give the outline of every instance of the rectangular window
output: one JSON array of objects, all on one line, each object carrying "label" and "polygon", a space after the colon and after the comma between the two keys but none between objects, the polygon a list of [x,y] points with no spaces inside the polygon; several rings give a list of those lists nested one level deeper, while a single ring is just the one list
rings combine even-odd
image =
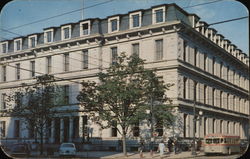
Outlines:
[{"label": "rectangular window", "polygon": [[2,53],[7,53],[7,43],[3,43],[2,46]]},{"label": "rectangular window", "polygon": [[69,85],[65,85],[63,88],[64,98],[64,104],[69,104]]},{"label": "rectangular window", "polygon": [[21,50],[21,42],[22,41],[18,40],[16,41],[15,42],[15,51],[17,51]]},{"label": "rectangular window", "polygon": [[215,88],[213,88],[212,97],[212,105],[215,106],[216,93]]},{"label": "rectangular window", "polygon": [[0,124],[0,129],[1,137],[6,137],[6,121],[1,121]]},{"label": "rectangular window", "polygon": [[219,96],[220,104],[221,109],[222,108],[222,104],[223,96],[222,97],[223,92],[221,90],[220,93],[220,98]]},{"label": "rectangular window", "polygon": [[3,66],[2,69],[2,81],[6,81],[7,77],[6,79],[6,66]]},{"label": "rectangular window", "polygon": [[23,94],[19,92],[16,92],[15,95],[15,103],[17,108],[18,108],[22,107],[23,101]]},{"label": "rectangular window", "polygon": [[67,54],[64,54],[64,71],[69,71],[69,53],[65,53]]},{"label": "rectangular window", "polygon": [[18,64],[20,63],[16,64],[16,80],[19,80],[20,78],[20,64]]},{"label": "rectangular window", "polygon": [[111,47],[111,64],[113,65],[117,63],[118,54],[117,51],[117,47],[113,47],[112,49]]},{"label": "rectangular window", "polygon": [[223,75],[223,62],[221,62],[220,65],[220,76],[218,77],[223,78],[224,78]]},{"label": "rectangular window", "polygon": [[231,80],[230,79],[230,74],[229,76],[230,72],[230,68],[231,67],[227,66],[227,81]]},{"label": "rectangular window", "polygon": [[47,31],[46,34],[47,42],[52,42],[52,31]]},{"label": "rectangular window", "polygon": [[186,99],[187,97],[187,87],[186,89],[187,85],[187,78],[184,77],[184,81],[183,92],[183,98]]},{"label": "rectangular window", "polygon": [[158,9],[160,10],[155,10],[155,14],[156,16],[155,15],[156,19],[156,23],[163,22],[163,9]]},{"label": "rectangular window", "polygon": [[207,94],[208,90],[207,92],[207,86],[205,84],[204,89],[204,104],[208,104],[207,101]]},{"label": "rectangular window", "polygon": [[52,63],[51,56],[50,56],[48,57],[47,58],[47,74],[51,73],[52,71]]},{"label": "rectangular window", "polygon": [[197,59],[198,53],[197,52],[197,48],[194,48],[194,66],[197,66]]},{"label": "rectangular window", "polygon": [[133,27],[139,27],[140,25],[140,20],[139,22],[140,19],[139,14],[135,14],[137,15],[132,15],[133,25]]},{"label": "rectangular window", "polygon": [[31,75],[31,77],[34,77],[35,75],[35,61],[30,61]]},{"label": "rectangular window", "polygon": [[184,138],[187,137],[186,131],[187,125],[187,114],[184,114],[184,115],[183,119],[184,117],[183,127],[184,125],[183,130],[183,136]]},{"label": "rectangular window", "polygon": [[185,41],[184,41],[183,46],[183,61],[186,61],[186,55],[187,51],[186,53],[187,46],[187,42]]},{"label": "rectangular window", "polygon": [[160,120],[158,122],[157,120],[156,127],[156,131],[158,134],[158,136],[163,136],[163,122],[164,121]]},{"label": "rectangular window", "polygon": [[133,136],[135,137],[139,137],[140,134],[139,121],[134,125],[133,130]]},{"label": "rectangular window", "polygon": [[15,138],[19,138],[20,136],[20,121],[19,120],[15,120],[14,123],[14,136]]},{"label": "rectangular window", "polygon": [[118,26],[117,28],[118,24],[118,20],[116,19],[110,21],[111,23],[111,32],[118,30]]},{"label": "rectangular window", "polygon": [[212,70],[212,74],[215,75],[215,74],[216,65],[215,67],[216,63],[215,57],[213,57],[213,61]]},{"label": "rectangular window", "polygon": [[70,38],[70,28],[68,27],[64,28],[63,27],[63,31],[64,37],[62,38],[66,39]]},{"label": "rectangular window", "polygon": [[163,40],[161,39],[162,40],[157,40],[155,41],[156,53],[156,60],[162,60],[163,58]]},{"label": "rectangular window", "polygon": [[36,38],[35,37],[31,37],[30,40],[30,48],[32,48],[36,46]]},{"label": "rectangular window", "polygon": [[7,109],[6,108],[6,100],[5,102],[6,98],[6,94],[3,93],[2,95],[1,102],[2,100],[1,105],[1,110]]},{"label": "rectangular window", "polygon": [[132,54],[134,55],[138,55],[139,57],[139,43],[135,43],[137,44],[132,44]]},{"label": "rectangular window", "polygon": [[88,50],[83,50],[83,69],[88,69]]},{"label": "rectangular window", "polygon": [[84,35],[88,35],[89,33],[89,27],[88,23],[84,23],[83,25],[82,23],[82,34]]},{"label": "rectangular window", "polygon": [[111,137],[117,137],[117,122],[113,121],[111,129]]},{"label": "rectangular window", "polygon": [[207,54],[204,54],[204,71],[207,71]]}]

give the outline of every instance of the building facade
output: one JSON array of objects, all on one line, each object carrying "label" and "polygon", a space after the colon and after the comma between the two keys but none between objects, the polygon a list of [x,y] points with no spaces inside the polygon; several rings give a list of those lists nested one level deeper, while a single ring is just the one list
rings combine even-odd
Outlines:
[{"label": "building facade", "polygon": [[[12,109],[6,105],[5,99],[9,91],[22,86],[25,83],[31,83],[35,81],[35,76],[46,74],[54,75],[57,80],[57,84],[63,86],[66,100],[65,105],[60,109],[73,109],[73,114],[62,113],[49,123],[49,131],[45,137],[47,143],[59,143],[68,141],[78,143],[90,139],[92,143],[106,145],[101,148],[108,148],[112,149],[121,137],[115,128],[102,129],[90,119],[91,114],[83,110],[76,99],[81,87],[80,82],[83,80],[98,81],[97,74],[110,66],[122,51],[129,55],[136,54],[141,58],[146,60],[145,68],[156,69],[158,75],[163,77],[164,83],[175,83],[165,94],[174,101],[172,105],[176,106],[175,113],[179,119],[170,130],[163,128],[158,128],[158,138],[173,137],[177,136],[186,139],[192,139],[194,133],[197,138],[202,138],[209,133],[223,133],[239,135],[243,139],[247,139],[249,135],[249,57],[222,35],[217,33],[215,29],[211,28],[196,15],[188,13],[175,4],[167,4],[152,7],[148,9],[132,11],[126,14],[113,15],[103,19],[96,18],[92,19],[87,19],[74,23],[65,24],[58,27],[45,28],[43,33],[37,33],[1,42],[0,49],[0,95],[1,115],[0,120],[2,144],[27,140],[34,141],[34,134],[28,131],[20,119],[4,115],[5,110]],[[135,143],[142,138],[147,140],[150,135],[150,128],[144,120],[134,126],[129,137],[131,143]],[[194,106],[197,112],[202,111],[203,115],[194,123]]]}]

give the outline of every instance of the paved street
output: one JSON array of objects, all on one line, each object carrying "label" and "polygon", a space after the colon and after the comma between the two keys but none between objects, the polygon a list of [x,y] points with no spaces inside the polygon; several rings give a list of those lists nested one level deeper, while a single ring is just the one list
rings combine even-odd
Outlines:
[{"label": "paved street", "polygon": [[[86,158],[93,159],[97,158],[106,159],[138,159],[140,158],[139,153],[135,152],[131,153],[132,152],[129,152],[127,157],[124,157],[123,154],[124,153],[112,151],[91,151],[87,152],[78,152],[76,157],[73,158]],[[240,157],[241,156],[240,154],[228,155],[218,155],[204,156],[204,154],[203,153],[199,153],[195,156],[192,156],[190,151],[186,151],[188,152],[182,152],[178,154],[171,153],[169,154],[164,154],[163,158],[172,159],[185,159],[189,158],[204,159],[235,159]],[[149,152],[144,152],[143,154],[143,158],[146,159],[154,158],[156,159],[160,159],[160,157],[159,153],[155,153],[152,158]],[[46,159],[51,158],[62,158],[58,156],[58,153],[56,153],[52,156],[47,157],[29,157],[30,159],[37,158],[42,158]],[[35,155],[34,152],[33,155]],[[66,157],[69,158],[71,157]]]}]

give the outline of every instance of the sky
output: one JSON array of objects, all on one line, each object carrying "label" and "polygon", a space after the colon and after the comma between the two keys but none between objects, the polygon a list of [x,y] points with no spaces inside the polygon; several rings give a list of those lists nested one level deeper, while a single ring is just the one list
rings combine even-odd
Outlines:
[{"label": "sky", "polygon": [[[116,14],[124,14],[137,9],[146,9],[156,5],[172,3],[175,3],[189,13],[197,14],[201,18],[200,20],[209,24],[242,17],[249,16],[249,11],[243,4],[235,0],[13,0],[5,5],[1,11],[0,16],[0,41],[16,37],[30,35],[28,34],[43,32],[43,29],[54,26],[60,26],[60,25],[72,22],[77,22],[80,20],[90,18],[105,18],[108,16]],[[249,55],[249,18],[245,18],[240,20],[209,26],[212,28],[216,29],[218,34],[222,34],[225,38],[229,40],[245,53]],[[83,11],[82,8],[86,8]]]}]

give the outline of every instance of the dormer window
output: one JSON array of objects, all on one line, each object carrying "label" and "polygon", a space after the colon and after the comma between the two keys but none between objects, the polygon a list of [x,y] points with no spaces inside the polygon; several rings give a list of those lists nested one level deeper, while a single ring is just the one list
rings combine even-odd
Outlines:
[{"label": "dormer window", "polygon": [[37,36],[35,35],[31,36],[29,36],[28,40],[29,38],[29,44],[28,42],[29,48],[34,48],[37,44]]},{"label": "dormer window", "polygon": [[152,13],[153,17],[152,16],[153,19],[153,24],[160,23],[164,22],[165,20],[165,7],[158,7],[160,8],[155,8],[152,10],[153,14]]},{"label": "dormer window", "polygon": [[81,36],[85,36],[90,34],[90,21],[83,21],[85,22],[81,22],[80,25],[80,34]]},{"label": "dormer window", "polygon": [[136,13],[131,13],[130,16],[130,28],[136,28],[141,27],[141,12],[134,12]]},{"label": "dormer window", "polygon": [[2,43],[1,44],[1,52],[3,53],[7,53],[8,51],[8,42],[4,42]]},{"label": "dormer window", "polygon": [[109,33],[119,31],[119,17],[112,17],[114,18],[110,18],[108,21],[108,25]]},{"label": "dormer window", "polygon": [[61,39],[63,40],[71,38],[71,26],[69,25],[67,26],[63,26],[61,29],[62,34],[61,35]]},{"label": "dormer window", "polygon": [[48,29],[50,30],[45,30],[44,33],[44,42],[47,43],[53,42],[53,36],[54,30],[52,29]]},{"label": "dormer window", "polygon": [[14,51],[20,51],[22,48],[22,39],[18,39],[14,40]]}]

